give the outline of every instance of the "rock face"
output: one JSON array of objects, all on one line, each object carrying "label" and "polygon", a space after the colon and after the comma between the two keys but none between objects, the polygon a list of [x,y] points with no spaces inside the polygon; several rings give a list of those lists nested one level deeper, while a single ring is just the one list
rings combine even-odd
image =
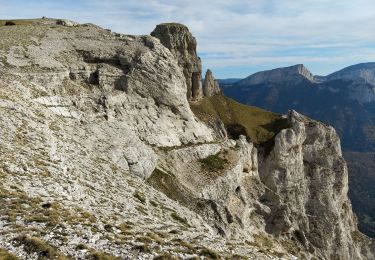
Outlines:
[{"label": "rock face", "polygon": [[201,73],[202,67],[200,58],[197,55],[196,48],[197,44],[196,40],[189,31],[187,27],[181,24],[175,23],[166,23],[157,25],[151,35],[159,39],[162,44],[169,49],[172,53],[177,59],[179,66],[183,69],[183,73],[185,77],[187,89],[187,96],[188,100],[195,100],[201,98],[202,96]]},{"label": "rock face", "polygon": [[[1,27],[0,52],[0,217],[0,252],[4,248],[23,259],[42,257],[57,258],[64,255],[79,259],[104,257],[108,254],[125,259],[153,259],[163,252],[160,257],[178,257],[183,259],[192,257],[269,259],[314,257],[348,259],[371,259],[370,241],[357,231],[350,203],[347,198],[347,177],[346,166],[341,156],[339,141],[333,129],[292,112],[288,116],[289,125],[275,136],[274,144],[256,147],[242,135],[236,140],[227,139],[222,121],[216,128],[207,125],[192,113],[186,95],[186,78],[177,55],[166,48],[154,37],[116,34],[92,25],[56,26],[56,20],[42,19],[21,26]],[[186,30],[176,31],[173,35],[169,29],[166,37],[187,39]],[[48,249],[48,257],[28,246],[31,242]]]},{"label": "rock face", "polygon": [[[314,76],[315,82],[304,80],[297,78],[293,81],[283,82],[269,82],[266,77],[256,84],[236,83],[221,86],[224,94],[244,104],[249,104],[280,113],[285,113],[291,109],[298,111],[312,118],[328,123],[334,127],[341,139],[341,143],[345,158],[350,166],[355,166],[349,168],[349,177],[350,195],[354,210],[358,217],[361,231],[375,238],[375,210],[373,206],[373,186],[369,183],[373,183],[365,172],[371,172],[373,158],[366,153],[375,153],[375,137],[374,133],[375,117],[374,107],[375,103],[375,85],[374,81],[375,69],[375,62],[355,64],[326,76]],[[349,152],[362,153],[357,156],[345,156]],[[287,73],[282,77],[288,77]]]},{"label": "rock face", "polygon": [[[281,131],[276,137],[274,149],[265,158],[260,167],[260,174],[262,181],[268,188],[263,196],[264,203],[269,206],[271,210],[266,216],[267,221],[266,230],[271,233],[279,235],[291,234],[296,236],[299,241],[308,251],[326,259],[361,259],[361,249],[356,246],[357,226],[356,219],[351,211],[351,205],[347,196],[348,190],[348,177],[346,164],[341,154],[340,143],[334,129],[316,122],[308,121],[302,116],[292,110],[287,117],[292,127]],[[335,218],[335,222],[327,221]]]},{"label": "rock face", "polygon": [[207,97],[208,97],[212,96],[221,92],[220,89],[218,81],[215,79],[213,75],[211,70],[208,69],[206,73],[205,78],[203,82],[203,95]]},{"label": "rock face", "polygon": [[57,19],[56,24],[59,25],[70,27],[78,26],[78,23],[75,22],[70,20],[65,20],[65,19],[63,20],[58,20]]},{"label": "rock face", "polygon": [[[307,259],[313,256],[323,259],[372,259],[374,252],[374,244],[358,231],[355,217],[351,209],[351,204],[347,196],[348,189],[347,168],[341,153],[340,142],[333,128],[310,120],[292,110],[287,117],[290,127],[281,131],[275,138],[275,144],[270,151],[258,150],[242,136],[236,143],[226,142],[221,144],[203,145],[171,151],[159,155],[158,171],[151,175],[149,183],[169,196],[202,215],[221,234],[231,238],[250,239],[255,243],[261,238],[268,239],[274,247],[288,248],[289,252],[293,252],[302,259]],[[211,156],[218,156],[227,162],[225,167],[217,171],[214,175],[206,174],[202,160]],[[197,172],[204,173],[197,176]]]},{"label": "rock face", "polygon": [[327,80],[343,79],[348,80],[370,84],[370,85],[375,86],[375,62],[371,62],[367,63],[363,63],[350,66],[338,71],[331,74],[325,77],[323,77]]}]

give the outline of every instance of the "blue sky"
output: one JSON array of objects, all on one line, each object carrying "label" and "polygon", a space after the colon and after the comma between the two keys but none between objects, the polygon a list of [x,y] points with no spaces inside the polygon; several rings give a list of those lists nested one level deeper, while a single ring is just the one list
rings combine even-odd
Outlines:
[{"label": "blue sky", "polygon": [[211,68],[217,78],[244,77],[261,70],[303,63],[315,74],[325,75],[346,66],[362,62],[375,61],[375,0],[216,0],[174,0],[61,0],[57,1],[35,0],[8,0],[0,5],[0,19],[46,17],[65,18],[81,22],[91,22],[118,32],[130,34],[149,34],[159,22],[179,22],[187,25],[198,40],[198,51],[205,68]]}]

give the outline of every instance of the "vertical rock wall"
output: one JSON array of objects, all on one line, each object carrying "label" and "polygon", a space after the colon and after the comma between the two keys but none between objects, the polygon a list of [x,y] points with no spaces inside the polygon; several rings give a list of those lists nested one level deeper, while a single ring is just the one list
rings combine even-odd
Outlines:
[{"label": "vertical rock wall", "polygon": [[202,88],[202,68],[201,61],[197,54],[196,50],[197,44],[196,40],[189,31],[187,27],[181,24],[175,23],[165,23],[157,25],[153,32],[151,32],[151,36],[158,38],[163,45],[170,50],[177,60],[179,65],[183,71],[185,77],[187,89],[187,99],[190,101],[198,100],[205,96],[209,97],[220,92],[219,84],[215,79],[211,70],[207,70]]},{"label": "vertical rock wall", "polygon": [[151,35],[159,39],[162,44],[172,52],[172,53],[177,59],[179,65],[182,69],[185,77],[187,88],[187,96],[188,100],[196,100],[202,97],[201,73],[202,67],[200,58],[197,55],[196,48],[197,44],[196,40],[189,31],[187,27],[181,24],[175,23],[166,23],[157,25]]}]

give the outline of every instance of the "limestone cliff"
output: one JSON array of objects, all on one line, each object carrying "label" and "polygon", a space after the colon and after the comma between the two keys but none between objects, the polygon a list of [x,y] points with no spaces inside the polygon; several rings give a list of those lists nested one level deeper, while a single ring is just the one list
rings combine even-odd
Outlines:
[{"label": "limestone cliff", "polygon": [[166,23],[157,25],[155,29],[151,34],[153,36],[160,39],[161,43],[170,50],[177,59],[179,65],[183,68],[183,72],[185,77],[187,88],[187,99],[192,100],[198,99],[202,97],[201,72],[202,67],[200,58],[197,55],[196,49],[197,45],[196,39],[192,35],[189,31],[187,27],[181,24],[175,23]]},{"label": "limestone cliff", "polygon": [[[196,42],[182,25],[160,25],[154,32],[155,37],[117,34],[90,24],[65,23],[51,19],[15,21],[15,26],[0,27],[0,127],[0,252],[8,251],[22,259],[53,258],[99,259],[112,256],[122,259],[164,259],[200,257],[210,259],[276,259],[309,258],[368,259],[372,257],[370,240],[358,232],[347,194],[347,168],[341,156],[339,141],[333,129],[292,112],[286,118],[258,109],[241,110],[242,106],[226,103],[224,111],[218,111],[219,104],[205,104],[219,95],[200,99],[191,80],[194,74],[200,72],[200,62],[195,52]],[[207,118],[190,110],[194,105],[205,111]],[[178,42],[166,47],[166,42]]]},{"label": "limestone cliff", "polygon": [[197,42],[186,26],[176,23],[166,23],[157,25],[153,32],[151,32],[151,36],[158,38],[163,45],[169,49],[176,58],[179,65],[182,69],[185,77],[187,89],[187,99],[191,101],[196,101],[200,99],[204,96],[211,96],[220,92],[219,84],[215,79],[211,70],[207,70],[203,84],[201,80],[202,74],[202,67],[200,58],[197,55]]}]

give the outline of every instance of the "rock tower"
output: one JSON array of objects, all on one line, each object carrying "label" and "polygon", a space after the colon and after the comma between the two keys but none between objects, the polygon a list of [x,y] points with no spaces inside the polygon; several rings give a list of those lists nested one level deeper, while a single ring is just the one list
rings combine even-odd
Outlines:
[{"label": "rock tower", "polygon": [[195,37],[193,37],[188,28],[184,25],[176,23],[164,23],[156,26],[154,30],[150,35],[159,39],[162,44],[170,50],[177,59],[179,65],[183,70],[184,75],[186,80],[187,90],[187,96],[188,100],[196,100],[202,97],[202,92],[201,75],[202,67],[200,58],[197,55],[196,49],[197,43]]},{"label": "rock tower", "polygon": [[211,96],[212,96],[221,92],[220,90],[218,81],[214,78],[212,71],[209,68],[206,73],[205,78],[203,82],[203,95],[208,97]]}]

